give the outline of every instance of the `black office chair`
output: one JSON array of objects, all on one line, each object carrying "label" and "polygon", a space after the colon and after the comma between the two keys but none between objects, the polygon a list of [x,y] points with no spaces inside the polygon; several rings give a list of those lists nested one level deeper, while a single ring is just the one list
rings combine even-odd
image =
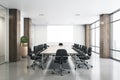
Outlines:
[{"label": "black office chair", "polygon": [[[93,66],[88,64],[89,63],[85,60],[89,60],[91,58],[92,48],[90,46],[85,54],[84,49],[82,53],[80,53],[77,55],[82,63],[87,67],[88,70],[90,65],[91,69]],[[80,65],[77,66],[80,67]]]},{"label": "black office chair", "polygon": [[41,67],[41,62],[42,56],[38,55],[37,52],[38,48],[37,50],[37,46],[35,46],[36,51],[32,52],[34,51],[31,51],[31,48],[28,48],[28,52],[29,50],[28,55],[29,56],[32,61],[33,59],[33,63],[30,65],[26,67],[28,68],[33,68],[31,69],[35,70],[35,66],[37,66]]},{"label": "black office chair", "polygon": [[59,43],[59,46],[63,46],[63,43]]},{"label": "black office chair", "polygon": [[[89,47],[87,53],[88,54],[88,58],[86,60],[90,59],[92,55],[92,49],[93,48]],[[89,64],[89,65],[92,69],[93,66]],[[87,61],[87,63],[88,63],[88,62]]]},{"label": "black office chair", "polygon": [[[63,67],[63,63],[67,63],[68,57],[67,51],[64,49],[58,49],[56,53],[54,63],[58,63],[59,64],[59,68],[61,76],[63,75],[62,72],[64,71]],[[70,71],[67,72],[70,73]],[[54,68],[54,70],[55,70],[55,69]]]},{"label": "black office chair", "polygon": [[92,48],[90,46],[88,49],[88,52],[87,52],[90,57],[92,54]]},{"label": "black office chair", "polygon": [[75,43],[72,48],[76,51],[78,52],[80,49],[79,44],[77,44]]},{"label": "black office chair", "polygon": [[48,47],[46,43],[44,43],[44,49],[48,49],[46,48]]}]

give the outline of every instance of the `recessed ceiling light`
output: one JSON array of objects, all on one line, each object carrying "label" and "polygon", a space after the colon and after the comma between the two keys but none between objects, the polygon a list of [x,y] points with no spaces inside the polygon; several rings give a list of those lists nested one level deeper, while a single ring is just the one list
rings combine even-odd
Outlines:
[{"label": "recessed ceiling light", "polygon": [[75,16],[80,16],[80,14],[75,14]]},{"label": "recessed ceiling light", "polygon": [[44,16],[44,14],[39,14],[39,16]]}]

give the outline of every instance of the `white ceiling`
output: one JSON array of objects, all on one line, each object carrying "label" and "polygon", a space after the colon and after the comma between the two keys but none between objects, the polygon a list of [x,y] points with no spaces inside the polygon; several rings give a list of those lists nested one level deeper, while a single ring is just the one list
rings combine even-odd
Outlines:
[{"label": "white ceiling", "polygon": [[[16,8],[20,10],[22,14],[22,16],[26,17],[30,17],[32,20],[33,24],[38,24],[36,25],[43,24],[58,24],[71,25],[88,24],[93,22],[99,19],[99,15],[105,13],[110,13],[120,8],[120,0],[0,0],[0,4],[8,8]],[[43,16],[38,16],[41,15]]]}]

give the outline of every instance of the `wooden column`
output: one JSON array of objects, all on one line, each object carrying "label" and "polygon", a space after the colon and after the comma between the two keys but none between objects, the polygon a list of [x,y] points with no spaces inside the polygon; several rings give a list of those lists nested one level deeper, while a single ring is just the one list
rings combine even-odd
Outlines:
[{"label": "wooden column", "polygon": [[85,45],[88,47],[90,47],[90,24],[86,24],[85,27]]},{"label": "wooden column", "polygon": [[16,9],[9,9],[9,62],[15,62],[19,60],[20,60],[20,11]]},{"label": "wooden column", "polygon": [[24,36],[27,36],[29,40],[28,47],[31,47],[31,34],[30,36],[31,28],[31,19],[29,18],[24,18]]},{"label": "wooden column", "polygon": [[108,14],[101,14],[100,17],[100,57],[103,58],[109,58],[110,56],[110,15]]}]

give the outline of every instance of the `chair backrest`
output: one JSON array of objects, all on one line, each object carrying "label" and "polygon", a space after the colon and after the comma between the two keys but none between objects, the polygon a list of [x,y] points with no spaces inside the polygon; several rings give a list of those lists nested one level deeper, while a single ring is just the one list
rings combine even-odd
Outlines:
[{"label": "chair backrest", "polygon": [[39,51],[39,47],[38,46],[34,46],[34,53],[37,53]]},{"label": "chair backrest", "polygon": [[35,60],[35,53],[30,49],[32,48],[28,47],[28,56],[29,56],[31,60]]},{"label": "chair backrest", "polygon": [[47,46],[47,45],[48,44],[44,43],[44,47],[46,50]]},{"label": "chair backrest", "polygon": [[92,53],[92,48],[90,46],[88,49],[88,52],[87,52],[90,57]]},{"label": "chair backrest", "polygon": [[59,46],[63,46],[63,43],[59,43]]},{"label": "chair backrest", "polygon": [[85,55],[87,52],[87,48],[88,47],[84,46],[84,51]]},{"label": "chair backrest", "polygon": [[38,45],[39,51],[43,51],[44,47],[44,45],[42,44],[40,45]]},{"label": "chair backrest", "polygon": [[55,58],[56,60],[60,60],[62,57],[63,60],[67,60],[68,59],[68,55],[66,50],[64,49],[58,49],[56,52],[56,57]]},{"label": "chair backrest", "polygon": [[84,45],[82,45],[81,49],[83,52],[84,48]]},{"label": "chair backrest", "polygon": [[28,55],[31,56],[32,55],[32,51],[30,47],[28,47]]},{"label": "chair backrest", "polygon": [[81,49],[81,45],[79,45],[79,49]]}]

